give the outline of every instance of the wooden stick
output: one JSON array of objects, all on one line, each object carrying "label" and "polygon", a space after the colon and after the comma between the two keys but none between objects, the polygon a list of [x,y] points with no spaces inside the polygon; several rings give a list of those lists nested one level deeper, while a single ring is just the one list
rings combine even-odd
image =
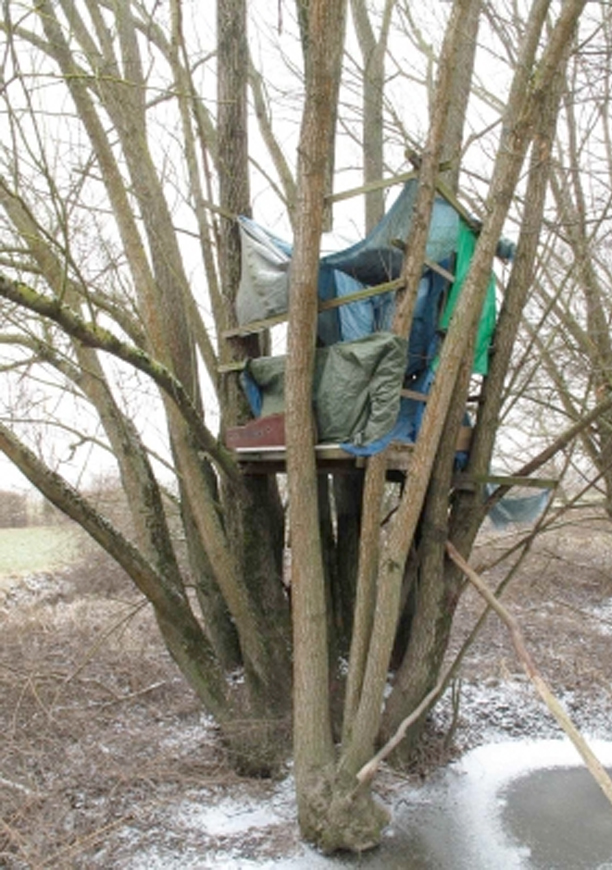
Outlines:
[{"label": "wooden stick", "polygon": [[[547,684],[540,674],[526,646],[521,632],[515,619],[492,592],[451,543],[447,541],[446,550],[450,557],[509,628],[516,652],[527,674],[550,711],[572,742],[583,759],[588,769],[608,800],[612,805],[612,780]],[[408,728],[428,710],[446,688],[448,675],[447,671],[411,714],[403,720],[395,733],[376,755],[365,764],[358,772],[356,778],[360,785],[372,780],[381,762],[388,757],[404,738]]]},{"label": "wooden stick", "polygon": [[559,480],[555,478],[534,478],[522,475],[509,475],[511,476],[482,474],[472,475],[465,473],[457,473],[453,479],[453,485],[457,488],[467,488],[474,487],[476,484],[487,483],[498,486],[503,486],[509,489],[513,487],[527,487],[552,490],[558,486]]},{"label": "wooden stick", "polygon": [[411,714],[403,720],[393,736],[389,740],[358,772],[356,778],[360,785],[372,780],[383,760],[389,756],[404,738],[409,727],[425,713],[446,687],[447,672],[424,698]]},{"label": "wooden stick", "polygon": [[583,737],[538,670],[526,646],[518,624],[515,618],[491,591],[483,580],[466,561],[452,544],[447,541],[446,550],[452,561],[457,565],[486,601],[508,627],[518,657],[522,664],[527,675],[534,685],[538,693],[563,730],[570,739],[583,759],[588,769],[608,800],[612,805],[612,780]]}]

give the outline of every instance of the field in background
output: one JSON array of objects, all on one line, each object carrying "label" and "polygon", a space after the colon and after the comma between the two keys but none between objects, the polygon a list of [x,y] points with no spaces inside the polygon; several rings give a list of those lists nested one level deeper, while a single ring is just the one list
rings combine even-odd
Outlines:
[{"label": "field in background", "polygon": [[0,588],[7,583],[10,578],[19,577],[38,572],[56,570],[70,565],[77,559],[83,539],[73,526],[34,526],[0,529]]}]

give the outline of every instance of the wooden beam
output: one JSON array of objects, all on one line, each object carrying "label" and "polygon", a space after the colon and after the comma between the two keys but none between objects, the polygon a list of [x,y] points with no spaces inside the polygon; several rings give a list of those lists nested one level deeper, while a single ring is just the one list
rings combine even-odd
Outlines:
[{"label": "wooden beam", "polygon": [[[326,203],[334,203],[355,197],[376,190],[382,189],[418,178],[419,174],[418,169],[385,178],[327,196],[325,198]],[[474,217],[443,182],[437,181],[436,186],[438,193],[455,209],[473,229],[479,229],[481,224],[479,220]]]},{"label": "wooden beam", "polygon": [[459,473],[455,476],[454,481],[455,487],[461,489],[469,489],[474,487],[479,484],[491,484],[497,486],[514,487],[518,486],[541,489],[555,489],[559,482],[557,479],[545,478],[534,478],[518,475],[514,476],[492,475],[471,475]]},{"label": "wooden beam", "polygon": [[244,371],[247,365],[247,360],[241,360],[228,363],[217,366],[217,372],[221,374]]},{"label": "wooden beam", "polygon": [[429,394],[424,393],[415,391],[410,389],[403,389],[399,391],[401,397],[406,398],[417,401],[428,402]]},{"label": "wooden beam", "polygon": [[234,328],[222,332],[220,336],[224,339],[244,336],[263,331],[287,321],[288,317],[288,312],[281,313]]},{"label": "wooden beam", "polygon": [[440,275],[446,279],[451,283],[454,283],[455,279],[455,275],[443,267],[436,263],[428,259],[424,259],[424,264],[430,269]]},{"label": "wooden beam", "polygon": [[478,232],[481,228],[481,222],[476,218],[462,205],[458,199],[444,183],[438,180],[436,183],[436,188],[438,192],[460,215],[468,224],[472,229]]},{"label": "wooden beam", "polygon": [[[455,279],[455,275],[437,263],[425,257],[424,264],[428,268],[447,279],[449,282],[454,283]],[[392,246],[395,247],[405,255],[406,247],[405,241],[398,239],[393,239],[391,242]]]},{"label": "wooden beam", "polygon": [[[403,286],[404,282],[402,278],[398,278],[391,281],[368,287],[350,294],[321,302],[318,307],[319,313],[334,309],[382,294],[395,291]],[[289,312],[282,312],[267,318],[255,321],[222,332],[221,337],[226,338],[240,337],[263,331],[287,321]],[[444,277],[452,283],[456,279],[453,274],[438,264],[427,259],[423,262],[428,268]]]},{"label": "wooden beam", "polygon": [[319,312],[331,310],[378,295],[394,291],[404,286],[404,281],[402,277],[394,280],[360,290],[342,297],[336,297],[332,299],[321,302],[318,307]]},{"label": "wooden beam", "polygon": [[[234,448],[233,452],[244,473],[277,473],[285,471],[286,450],[285,446],[261,446],[259,447],[244,447]],[[343,470],[363,470],[368,464],[369,456],[355,456],[342,449],[339,444],[329,443],[320,443],[315,446],[315,451],[318,471],[323,472],[332,468]],[[414,448],[413,443],[401,443],[397,442],[390,445],[387,451],[387,471],[406,471]]]}]

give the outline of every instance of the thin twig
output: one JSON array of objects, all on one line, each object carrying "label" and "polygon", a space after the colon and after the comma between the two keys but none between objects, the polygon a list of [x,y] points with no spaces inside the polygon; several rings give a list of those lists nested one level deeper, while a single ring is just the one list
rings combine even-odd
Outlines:
[{"label": "thin twig", "polygon": [[128,613],[124,614],[107,629],[101,635],[90,648],[76,668],[71,673],[64,677],[64,683],[67,684],[75,680],[78,675],[83,671],[97,653],[101,647],[112,634],[116,632],[139,613],[143,609],[149,604],[149,600],[140,601],[135,605],[130,605],[130,609]]},{"label": "thin twig", "polygon": [[411,714],[403,720],[393,736],[389,740],[358,772],[356,778],[361,785],[372,780],[381,764],[403,740],[409,727],[421,717],[434,703],[447,687],[448,672],[445,672],[436,685],[423,699]]},{"label": "thin twig", "polygon": [[117,697],[110,701],[98,703],[95,702],[88,706],[92,707],[99,707],[106,708],[130,701],[143,696],[156,690],[167,684],[168,680],[160,680],[140,690],[132,692],[126,695]]}]

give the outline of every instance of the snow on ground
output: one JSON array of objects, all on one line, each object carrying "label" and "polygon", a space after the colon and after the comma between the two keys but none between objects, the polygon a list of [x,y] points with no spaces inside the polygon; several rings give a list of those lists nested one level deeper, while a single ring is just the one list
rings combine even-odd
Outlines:
[{"label": "snow on ground", "polygon": [[604,604],[590,608],[590,612],[596,621],[600,633],[606,636],[612,635],[612,601],[608,600]]},{"label": "snow on ground", "polygon": [[[226,798],[211,804],[189,798],[181,802],[170,811],[166,827],[180,834],[173,846],[161,830],[150,847],[138,850],[138,830],[127,828],[120,833],[131,856],[111,866],[140,870],[307,870],[326,870],[357,866],[377,870],[488,870],[495,867],[507,870],[542,870],[540,864],[531,864],[529,847],[513,840],[504,826],[503,815],[507,790],[512,783],[536,771],[581,767],[581,761],[573,745],[567,740],[536,740],[520,739],[483,745],[473,750],[419,787],[407,784],[397,790],[394,800],[395,820],[381,848],[358,858],[327,858],[298,842],[296,830],[293,848],[287,848],[287,827],[294,828],[295,805],[291,778],[280,783],[267,799]],[[612,741],[591,740],[591,746],[603,764],[612,767]],[[258,845],[275,837],[275,832],[283,832],[279,854],[257,857]],[[609,870],[611,864],[587,862],[580,866],[588,870]],[[202,835],[210,837],[210,847],[202,849]],[[565,870],[578,870],[572,862]]]},{"label": "snow on ground", "polygon": [[[457,761],[435,772],[418,787],[413,781],[396,779],[385,795],[395,818],[380,850],[358,858],[326,858],[300,842],[296,821],[296,808],[291,775],[267,792],[248,793],[237,788],[235,796],[218,796],[214,791],[192,790],[180,802],[165,807],[163,823],[145,831],[146,825],[128,826],[114,835],[111,852],[116,856],[118,841],[124,842],[112,866],[137,870],[272,870],[328,870],[356,865],[373,870],[490,870],[494,867],[506,870],[532,870],[528,849],[510,841],[502,826],[503,792],[511,783],[536,770],[581,766],[581,761],[570,741],[560,738],[560,732],[528,681],[518,679],[485,685],[463,684],[458,739],[465,732],[470,742],[480,744]],[[589,721],[591,745],[604,765],[612,765],[612,724],[604,703],[599,711],[593,704],[588,711],[573,709],[574,718]],[[450,701],[436,713],[442,728],[449,714]],[[563,698],[566,708],[572,710],[573,698],[570,692]],[[605,865],[585,865],[589,870],[604,869]],[[95,866],[104,866],[104,849]]]},{"label": "snow on ground", "polygon": [[[269,795],[249,795],[239,790],[235,798],[224,797],[219,800],[209,793],[203,792],[194,793],[172,807],[166,807],[166,831],[159,830],[148,847],[138,850],[138,844],[142,839],[142,831],[133,827],[127,827],[117,835],[125,840],[127,855],[124,863],[112,865],[138,870],[205,870],[212,868],[223,870],[239,870],[300,867],[316,868],[329,866],[329,861],[299,842],[293,780],[289,776],[275,786]],[[277,854],[269,855],[275,837],[278,841]]]}]

